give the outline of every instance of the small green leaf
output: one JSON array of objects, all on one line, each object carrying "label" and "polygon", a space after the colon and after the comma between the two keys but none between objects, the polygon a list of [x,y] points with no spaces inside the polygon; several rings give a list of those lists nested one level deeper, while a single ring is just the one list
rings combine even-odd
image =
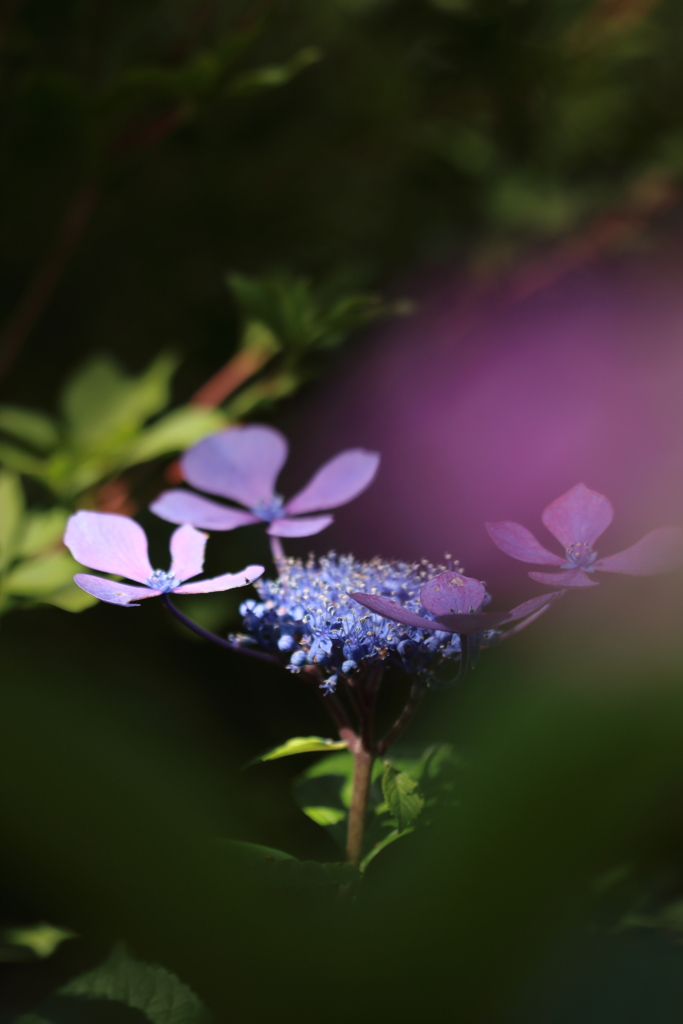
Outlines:
[{"label": "small green leaf", "polygon": [[21,563],[7,575],[3,587],[9,595],[35,597],[50,594],[71,582],[75,573],[82,568],[65,550],[42,557],[38,557]]},{"label": "small green leaf", "polygon": [[320,61],[323,56],[322,52],[318,47],[305,47],[297,53],[288,61],[282,64],[266,66],[245,73],[234,79],[229,87],[229,93],[233,95],[281,86],[286,84],[307,67]]},{"label": "small green leaf", "polygon": [[187,405],[168,413],[151,426],[142,431],[131,445],[122,455],[121,464],[127,466],[149,461],[160,456],[183,450],[210,434],[222,429],[226,424],[226,417],[221,411],[200,406]]},{"label": "small green leaf", "polygon": [[347,749],[348,745],[345,741],[321,738],[316,736],[291,738],[283,744],[253,759],[247,766],[262,762],[302,753],[335,751]]},{"label": "small green leaf", "polygon": [[379,853],[398,839],[404,836],[411,834],[415,830],[411,827],[407,827],[401,831],[398,828],[389,833],[383,840],[375,844],[372,849],[361,862],[359,871],[364,872],[368,866],[375,858]]},{"label": "small green leaf", "polygon": [[56,927],[46,922],[41,922],[34,925],[23,927],[8,928],[1,933],[2,942],[25,947],[31,950],[38,958],[48,958],[61,943],[70,938],[75,937],[75,932]]},{"label": "small green leaf", "polygon": [[396,820],[400,833],[418,817],[424,806],[424,799],[419,791],[418,783],[405,772],[399,772],[392,765],[388,765],[382,777],[382,790],[389,807],[391,813]]},{"label": "small green leaf", "polygon": [[0,407],[0,431],[7,433],[42,452],[49,451],[58,445],[59,437],[57,426],[51,418],[33,410],[25,409],[17,406],[4,405]]},{"label": "small green leaf", "polygon": [[24,496],[20,480],[15,474],[7,471],[0,471],[0,569],[4,569],[13,558],[18,541],[24,508]]},{"label": "small green leaf", "polygon": [[46,511],[30,512],[25,517],[23,530],[17,552],[20,557],[29,557],[36,555],[57,543],[63,535],[69,513],[66,509],[57,507]]},{"label": "small green leaf", "polygon": [[325,826],[330,826],[335,825],[342,821],[346,818],[346,812],[337,808],[327,807],[304,806],[302,809],[305,814],[318,825]]}]

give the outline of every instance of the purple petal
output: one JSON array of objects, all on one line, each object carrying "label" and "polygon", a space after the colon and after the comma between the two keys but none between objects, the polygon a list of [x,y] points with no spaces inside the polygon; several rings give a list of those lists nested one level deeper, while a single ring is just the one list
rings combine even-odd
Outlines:
[{"label": "purple petal", "polygon": [[309,536],[319,533],[333,522],[334,517],[330,515],[323,515],[294,518],[279,518],[272,521],[267,530],[268,535],[282,537],[300,537]]},{"label": "purple petal", "polygon": [[188,594],[207,593],[227,590],[248,585],[261,576],[265,570],[263,566],[257,565],[250,565],[238,573],[232,574],[224,574],[220,576],[180,586],[174,589],[171,593],[178,594]]},{"label": "purple petal", "polygon": [[485,586],[479,581],[456,572],[448,571],[441,574],[427,582],[420,592],[420,600],[424,607],[433,614],[441,616],[453,613],[467,613],[480,607],[486,595]]},{"label": "purple petal", "polygon": [[507,612],[495,613],[455,614],[439,616],[437,628],[462,635],[467,635],[493,629],[507,621]]},{"label": "purple petal", "polygon": [[249,512],[228,507],[183,489],[174,489],[163,492],[150,506],[150,510],[162,519],[173,523],[184,524],[188,523],[204,529],[226,531],[242,526],[259,522],[258,517]]},{"label": "purple petal", "polygon": [[520,524],[512,521],[504,521],[495,523],[486,523],[486,528],[493,541],[502,551],[516,559],[534,564],[549,564],[562,565],[567,559],[554,554],[543,547],[530,531]]},{"label": "purple petal", "polygon": [[149,561],[146,535],[141,526],[130,518],[112,513],[80,511],[69,518],[64,537],[64,542],[78,562],[92,569],[123,576],[144,584],[153,571]]},{"label": "purple petal", "polygon": [[619,553],[596,561],[593,568],[597,570],[638,576],[655,574],[680,567],[683,563],[683,530],[678,527],[662,527],[652,531],[630,547]]},{"label": "purple petal", "polygon": [[550,604],[563,595],[564,590],[559,590],[535,597],[514,608],[508,613],[506,621],[515,621],[536,613]]},{"label": "purple petal", "polygon": [[270,427],[261,425],[250,425],[242,427],[235,427],[207,437],[186,452],[180,460],[186,481],[198,489],[236,501],[248,508],[252,508],[262,502],[268,504],[274,496],[276,479],[287,457],[288,449],[287,441],[280,432]]},{"label": "purple petal", "polygon": [[611,523],[613,516],[613,508],[607,497],[589,489],[582,483],[575,486],[547,506],[542,515],[542,521],[547,528],[560,542],[566,550],[573,544],[581,543],[592,549],[595,541]]},{"label": "purple petal", "polygon": [[371,484],[378,470],[380,459],[379,454],[359,448],[346,450],[326,462],[314,475],[307,485],[287,503],[286,510],[290,516],[338,507],[349,502],[360,494]]},{"label": "purple petal", "polygon": [[431,630],[439,630],[444,628],[437,622],[422,617],[384,596],[356,592],[348,595],[372,612],[394,621],[416,627]]},{"label": "purple petal", "polygon": [[201,573],[204,565],[204,552],[207,539],[207,535],[195,529],[190,525],[183,525],[174,531],[170,543],[170,548],[172,559],[170,571],[177,579],[184,581]]},{"label": "purple petal", "polygon": [[528,575],[536,581],[541,583],[564,588],[569,587],[587,587],[597,585],[599,581],[592,580],[582,569],[573,569],[562,572],[556,573],[547,573],[529,572]]},{"label": "purple petal", "polygon": [[74,582],[83,590],[94,597],[102,601],[122,606],[133,607],[138,605],[130,603],[135,599],[139,600],[160,595],[160,591],[144,587],[137,587],[105,579],[87,574],[77,574],[74,578]]}]

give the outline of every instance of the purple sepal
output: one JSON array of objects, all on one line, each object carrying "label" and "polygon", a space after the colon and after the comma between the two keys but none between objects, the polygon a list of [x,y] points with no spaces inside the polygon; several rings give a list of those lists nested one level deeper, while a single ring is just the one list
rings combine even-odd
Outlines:
[{"label": "purple sepal", "polygon": [[592,580],[582,569],[578,568],[556,573],[547,573],[529,572],[528,575],[536,581],[541,583],[564,588],[573,587],[586,587],[599,585],[599,581]]},{"label": "purple sepal", "polygon": [[430,630],[437,630],[443,628],[433,620],[424,618],[386,597],[382,596],[358,592],[348,595],[372,612],[394,621],[419,628],[424,628]]},{"label": "purple sepal", "polygon": [[136,607],[137,601],[159,595],[160,591],[144,587],[138,587],[113,581],[87,574],[76,574],[73,581],[83,590],[99,600],[121,606]]},{"label": "purple sepal", "polygon": [[202,573],[204,562],[204,552],[207,540],[207,535],[197,530],[192,525],[183,525],[174,531],[170,543],[170,550],[172,559],[170,573],[179,580],[184,581]]},{"label": "purple sepal", "polygon": [[184,477],[190,484],[198,489],[230,499],[251,508],[263,503],[269,503],[274,496],[276,479],[287,457],[288,449],[287,441],[279,431],[265,425],[250,425],[230,428],[205,438],[186,452],[181,461]]},{"label": "purple sepal", "polygon": [[317,471],[306,486],[286,504],[286,512],[290,515],[298,515],[338,507],[351,501],[365,490],[372,482],[378,470],[380,459],[380,454],[362,449],[349,449],[332,458]]},{"label": "purple sepal", "polygon": [[514,608],[508,613],[506,621],[510,622],[519,620],[535,614],[539,611],[556,600],[563,595],[564,590],[558,590],[556,591],[540,595],[529,600]]},{"label": "purple sepal", "polygon": [[530,531],[520,524],[512,521],[504,521],[495,523],[486,523],[486,528],[493,541],[503,552],[516,559],[534,564],[541,564],[562,565],[566,560],[543,547]]},{"label": "purple sepal", "polygon": [[144,531],[138,523],[127,517],[111,513],[84,511],[79,511],[69,518],[64,536],[64,542],[77,562],[96,570],[123,576],[144,584],[154,571],[149,561],[147,539]]},{"label": "purple sepal", "polygon": [[257,565],[250,565],[238,573],[228,574],[179,586],[173,590],[173,594],[188,594],[207,593],[227,590],[247,585],[260,577],[265,570],[263,566]]},{"label": "purple sepal", "polygon": [[240,509],[234,509],[182,489],[172,489],[161,493],[150,506],[151,511],[164,520],[178,524],[191,524],[202,529],[221,531],[228,531],[244,525],[249,525],[260,521],[256,515]]},{"label": "purple sepal", "polygon": [[506,622],[509,614],[504,612],[496,613],[453,614],[438,616],[436,628],[461,635],[467,635],[494,629]]},{"label": "purple sepal", "polygon": [[612,522],[614,512],[611,504],[607,498],[599,493],[589,489],[581,482],[548,505],[542,515],[542,521],[547,528],[560,542],[565,549],[575,544],[583,544],[592,549],[595,541]]},{"label": "purple sepal", "polygon": [[458,572],[447,571],[433,578],[427,582],[420,592],[420,601],[427,610],[438,616],[453,614],[466,613],[477,610],[481,605],[486,595],[485,586],[478,580],[464,576]]},{"label": "purple sepal", "polygon": [[663,527],[651,531],[632,546],[617,554],[600,559],[594,565],[594,570],[639,576],[655,574],[680,567],[683,563],[683,530],[678,527]]},{"label": "purple sepal", "polygon": [[319,533],[330,525],[335,518],[331,515],[322,515],[294,518],[279,518],[272,521],[267,530],[268,535],[280,537],[302,537],[309,536]]}]

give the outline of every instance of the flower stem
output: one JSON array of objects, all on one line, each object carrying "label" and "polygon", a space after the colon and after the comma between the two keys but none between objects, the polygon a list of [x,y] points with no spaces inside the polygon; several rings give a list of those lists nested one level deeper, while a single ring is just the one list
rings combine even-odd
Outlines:
[{"label": "flower stem", "polygon": [[426,692],[426,684],[419,679],[413,685],[405,708],[390,730],[378,745],[378,754],[384,754],[389,748],[405,731],[412,721]]},{"label": "flower stem", "polygon": [[354,767],[352,799],[348,819],[347,842],[347,859],[354,867],[358,867],[362,859],[365,824],[374,757],[372,752],[360,744],[354,753]]},{"label": "flower stem", "polygon": [[168,594],[161,594],[161,600],[167,610],[189,629],[204,639],[235,652],[243,654],[261,660],[281,665],[281,660],[274,656],[239,645],[220,637],[197,624],[173,605]]},{"label": "flower stem", "polygon": [[269,535],[271,554],[276,567],[279,571],[286,558],[282,544],[279,538],[273,535]]}]

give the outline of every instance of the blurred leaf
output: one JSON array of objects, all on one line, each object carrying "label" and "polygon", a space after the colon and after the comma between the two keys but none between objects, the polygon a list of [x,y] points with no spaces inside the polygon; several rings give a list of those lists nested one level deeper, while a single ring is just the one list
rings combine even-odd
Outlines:
[{"label": "blurred leaf", "polygon": [[253,759],[247,766],[253,765],[260,762],[272,760],[296,754],[315,752],[342,750],[347,749],[348,745],[345,741],[329,739],[314,736],[291,738],[283,744]]},{"label": "blurred leaf", "polygon": [[67,509],[56,507],[46,511],[35,511],[27,513],[24,519],[23,530],[17,552],[20,557],[32,557],[61,540],[69,514]]},{"label": "blurred leaf", "polygon": [[63,551],[22,562],[6,576],[4,584],[5,590],[11,595],[32,597],[48,595],[71,582],[73,577],[82,567],[67,552]]},{"label": "blurred leaf", "polygon": [[76,933],[65,929],[56,927],[46,922],[41,922],[31,926],[10,928],[4,930],[2,934],[2,941],[26,947],[40,958],[49,957],[61,943],[70,938],[74,937]]},{"label": "blurred leaf", "polygon": [[51,418],[42,413],[16,406],[2,405],[0,409],[0,431],[7,433],[41,451],[49,451],[58,445],[59,437],[57,426]]},{"label": "blurred leaf", "polygon": [[62,395],[62,408],[69,427],[70,438],[75,447],[85,451],[106,452],[132,437],[148,418],[162,410],[170,401],[170,380],[178,365],[178,358],[170,353],[161,354],[140,376],[127,376],[114,360],[106,356],[97,358],[88,364],[69,381]]},{"label": "blurred leaf", "polygon": [[388,765],[382,777],[382,790],[390,810],[398,825],[398,831],[402,832],[406,827],[413,823],[424,808],[424,799],[419,790],[418,783],[405,772],[397,771],[393,766]]},{"label": "blurred leaf", "polygon": [[183,450],[210,434],[219,430],[226,425],[226,416],[219,411],[199,406],[187,405],[172,411],[141,432],[122,457],[121,464],[127,466],[145,462],[163,455]]},{"label": "blurred leaf", "polygon": [[7,444],[0,443],[0,463],[4,464],[7,468],[15,472],[38,477],[42,477],[47,467],[47,462],[23,450]]},{"label": "blurred leaf", "polygon": [[73,613],[78,613],[97,604],[97,599],[88,594],[72,581],[66,585],[54,591],[39,596],[40,603],[52,605],[66,611]]},{"label": "blurred leaf", "polygon": [[345,820],[347,815],[345,811],[337,808],[327,807],[303,806],[302,811],[313,821],[317,824],[323,826],[330,826],[335,825]]},{"label": "blurred leaf", "polygon": [[411,827],[407,827],[402,830],[396,828],[391,832],[382,840],[376,843],[360,864],[360,871],[364,872],[369,865],[375,858],[380,853],[388,846],[400,838],[409,835],[415,830]]},{"label": "blurred leaf", "polygon": [[316,47],[310,46],[301,50],[288,61],[282,64],[263,67],[244,73],[233,80],[229,87],[229,93],[233,95],[253,92],[284,85],[309,66],[323,59],[323,55],[320,49]]},{"label": "blurred leaf", "polygon": [[279,886],[312,887],[343,884],[355,880],[359,877],[358,871],[349,864],[341,863],[323,863],[315,861],[301,861],[291,855],[279,850],[256,844],[230,840],[224,840],[221,845],[230,850],[235,863],[258,873],[258,877],[265,882]]},{"label": "blurred leaf", "polygon": [[20,480],[15,474],[5,471],[0,471],[0,570],[5,569],[13,558],[18,540],[19,532],[24,509],[24,496]]}]

